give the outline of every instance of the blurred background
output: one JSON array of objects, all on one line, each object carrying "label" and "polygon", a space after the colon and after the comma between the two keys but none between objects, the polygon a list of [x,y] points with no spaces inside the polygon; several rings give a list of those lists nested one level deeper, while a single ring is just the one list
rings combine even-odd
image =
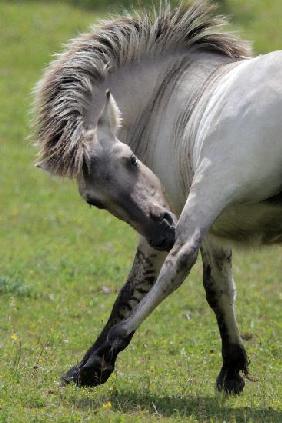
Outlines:
[{"label": "blurred background", "polygon": [[[234,271],[238,286],[238,313],[241,331],[245,336],[255,375],[259,378],[259,384],[250,384],[245,394],[223,407],[214,397],[214,381],[221,362],[218,332],[214,317],[206,303],[202,285],[201,262],[197,263],[188,281],[146,321],[119,363],[118,370],[106,386],[93,393],[83,390],[59,390],[58,380],[61,373],[76,362],[98,333],[106,320],[117,292],[126,278],[134,254],[137,236],[128,226],[104,212],[88,208],[79,197],[75,182],[51,177],[33,166],[36,150],[28,140],[32,90],[48,63],[68,40],[87,30],[95,21],[126,8],[160,4],[158,0],[70,0],[62,1],[0,0],[0,361],[0,422],[35,422],[51,420],[62,422],[93,421],[93,409],[98,422],[154,421],[152,416],[166,416],[169,421],[183,422],[182,416],[193,414],[196,421],[277,421],[282,422],[281,405],[281,357],[282,341],[281,248],[271,248],[261,251],[235,252]],[[252,42],[256,54],[282,48],[282,0],[218,0],[219,12],[227,15],[231,21],[230,28]]]},{"label": "blurred background", "polygon": [[[212,2],[218,5],[219,12],[229,16],[235,27],[240,29],[242,34],[252,39],[258,52],[264,52],[270,49],[280,49],[279,44],[281,41],[282,7],[280,0],[212,0]],[[118,12],[125,9],[129,10],[133,7],[137,8],[148,7],[152,5],[158,6],[161,0],[65,0],[70,4],[79,7],[94,11],[111,12]],[[176,5],[181,2],[178,0],[170,0],[171,5]]]},{"label": "blurred background", "polygon": [[[280,0],[212,0],[212,2],[218,5],[219,11],[230,17],[233,24],[235,24],[235,28],[240,28],[242,34],[250,37],[254,42],[257,51],[262,52],[268,51],[271,49],[279,48],[279,44],[281,41],[282,7]],[[67,0],[74,6],[97,11],[110,12],[120,11],[126,9],[147,7],[153,5],[159,6],[160,0]],[[178,0],[170,0],[171,5],[176,5],[181,2]]]}]

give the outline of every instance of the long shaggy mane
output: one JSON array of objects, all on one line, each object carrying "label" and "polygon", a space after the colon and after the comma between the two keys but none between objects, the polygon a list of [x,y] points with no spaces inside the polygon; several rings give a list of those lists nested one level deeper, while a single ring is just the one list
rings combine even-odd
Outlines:
[{"label": "long shaggy mane", "polygon": [[147,12],[128,14],[106,21],[101,22],[91,28],[90,32],[70,41],[63,52],[49,65],[34,91],[35,97],[33,130],[36,142],[39,148],[38,165],[57,175],[74,177],[79,173],[86,153],[85,138],[85,118],[91,101],[95,93],[95,86],[105,80],[109,73],[126,64],[141,61],[145,56],[158,57],[158,55],[168,55],[177,49],[189,52],[190,48],[206,51],[219,53],[237,61],[250,56],[251,52],[248,44],[229,33],[222,31],[222,26],[226,23],[223,17],[215,15],[215,7],[207,0],[200,0],[189,7],[183,4],[173,9],[166,3],[161,5],[158,11],[154,10]]}]

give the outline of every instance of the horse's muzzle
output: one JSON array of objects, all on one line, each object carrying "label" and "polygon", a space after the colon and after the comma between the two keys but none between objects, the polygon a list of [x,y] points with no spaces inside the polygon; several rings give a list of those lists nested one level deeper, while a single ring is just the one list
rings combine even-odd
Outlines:
[{"label": "horse's muzzle", "polygon": [[168,215],[160,221],[155,223],[153,228],[150,232],[148,239],[150,246],[157,250],[162,251],[170,251],[174,244],[175,240],[175,226],[176,218],[171,214]]},{"label": "horse's muzzle", "polygon": [[151,247],[157,250],[161,251],[165,251],[169,252],[172,248],[174,244],[175,240],[175,230],[171,235],[165,238],[161,238],[160,240],[150,240],[149,243]]}]

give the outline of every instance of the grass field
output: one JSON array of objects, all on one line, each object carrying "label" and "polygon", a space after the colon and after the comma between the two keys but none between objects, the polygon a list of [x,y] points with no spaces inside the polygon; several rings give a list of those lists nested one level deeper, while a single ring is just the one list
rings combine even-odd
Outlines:
[{"label": "grass field", "polygon": [[[34,148],[24,141],[28,133],[28,111],[31,101],[30,91],[54,52],[59,50],[62,43],[86,28],[98,17],[95,12],[54,2],[9,1],[0,3],[0,226],[0,423],[39,422],[155,422],[282,422],[282,366],[281,362],[282,340],[281,248],[269,249],[258,252],[236,252],[234,267],[238,288],[238,319],[251,361],[251,372],[259,381],[247,382],[244,394],[236,398],[226,398],[214,392],[214,382],[221,363],[219,338],[214,317],[205,301],[201,278],[201,264],[197,264],[188,281],[146,321],[127,350],[121,354],[116,370],[107,384],[93,390],[59,386],[59,376],[79,359],[103,326],[119,288],[125,280],[134,253],[136,236],[131,229],[103,212],[90,209],[80,200],[74,183],[52,178],[33,168]],[[254,0],[230,0],[229,4],[242,33],[254,40],[256,49],[260,52],[282,47],[282,13],[280,1]]]}]

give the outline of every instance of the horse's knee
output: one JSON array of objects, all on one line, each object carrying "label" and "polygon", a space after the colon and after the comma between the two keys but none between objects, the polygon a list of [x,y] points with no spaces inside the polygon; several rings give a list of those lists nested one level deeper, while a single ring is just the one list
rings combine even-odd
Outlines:
[{"label": "horse's knee", "polygon": [[178,274],[180,273],[189,271],[195,263],[196,261],[199,249],[199,243],[191,243],[187,242],[187,243],[177,245],[177,253],[175,254],[176,260],[176,273]]}]

